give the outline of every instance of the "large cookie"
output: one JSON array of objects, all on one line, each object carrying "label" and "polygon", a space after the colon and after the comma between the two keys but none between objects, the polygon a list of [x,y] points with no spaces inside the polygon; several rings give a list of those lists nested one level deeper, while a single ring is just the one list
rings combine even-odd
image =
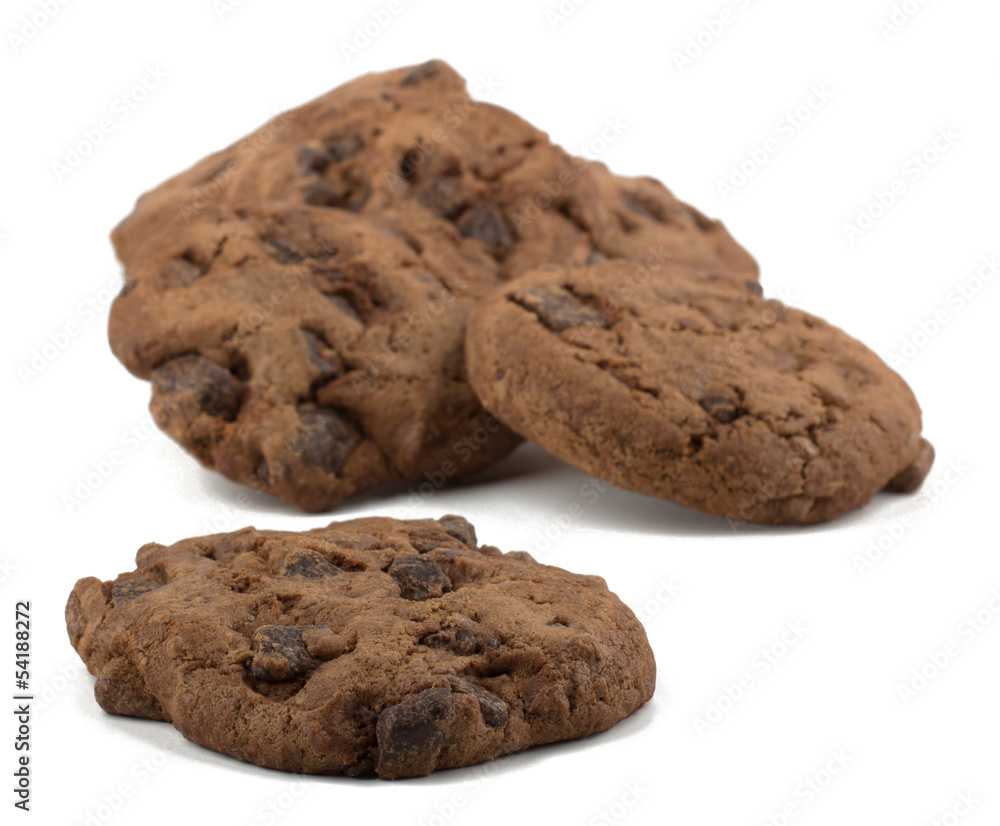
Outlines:
[{"label": "large cookie", "polygon": [[450,479],[479,470],[508,453],[520,439],[486,414],[464,378],[464,325],[470,306],[499,283],[484,255],[423,232],[420,244],[390,224],[342,210],[269,202],[243,214],[215,207],[198,222],[151,238],[126,272],[128,281],[111,314],[110,337],[115,354],[132,372],[153,382],[152,410],[157,423],[203,463],[234,480],[277,495],[306,510],[328,509],[350,494],[387,481],[421,479],[426,472]]},{"label": "large cookie", "polygon": [[931,465],[934,450],[921,437],[921,411],[907,384],[864,345],[820,319],[761,296],[758,283],[672,264],[652,273],[621,260],[581,268],[538,271],[512,282],[474,310],[469,320],[466,354],[470,381],[487,408],[503,410],[506,424],[565,460],[620,486],[733,519],[774,524],[804,524],[826,520],[865,503],[879,490],[915,490]]},{"label": "large cookie", "polygon": [[644,631],[634,614],[608,590],[604,580],[539,564],[522,552],[507,553],[477,543],[473,526],[458,516],[435,520],[357,519],[302,533],[248,529],[165,545],[149,544],[138,550],[137,569],[110,582],[82,578],[71,593],[65,613],[71,642],[96,678],[95,698],[106,712],[168,721],[195,743],[258,765],[304,773],[408,777],[484,761],[538,744],[580,737],[606,729],[641,707],[654,693],[655,665]]},{"label": "large cookie", "polygon": [[678,259],[756,276],[756,265],[720,225],[680,202],[655,180],[616,178],[604,166],[568,156],[541,132],[506,110],[471,100],[460,77],[443,63],[361,78],[285,115],[143,196],[112,237],[126,268],[126,286],[111,309],[111,349],[134,374],[153,381],[153,409],[157,422],[205,465],[308,510],[328,509],[352,493],[389,481],[450,480],[480,470],[506,455],[519,439],[483,410],[465,378],[463,339],[467,310],[504,279],[537,265],[627,257],[655,268]]},{"label": "large cookie", "polygon": [[546,263],[583,263],[593,255],[646,261],[651,255],[756,277],[757,265],[720,225],[679,201],[657,180],[613,177],[603,165],[572,156],[550,142],[547,135],[508,110],[470,98],[464,79],[442,61],[432,61],[423,65],[360,77],[307,104],[276,117],[260,129],[141,196],[133,213],[112,234],[118,255],[127,266],[147,239],[177,223],[189,225],[214,205],[249,209],[262,200],[282,200],[390,217],[412,232],[424,232],[428,225],[457,244],[467,241],[493,257],[504,274],[517,274]]}]

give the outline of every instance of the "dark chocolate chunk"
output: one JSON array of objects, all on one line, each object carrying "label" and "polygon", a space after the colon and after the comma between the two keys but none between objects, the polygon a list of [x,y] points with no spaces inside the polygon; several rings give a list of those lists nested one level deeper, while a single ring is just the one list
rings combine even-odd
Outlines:
[{"label": "dark chocolate chunk", "polygon": [[478,544],[475,528],[472,524],[462,517],[450,514],[441,517],[437,521],[449,535],[457,539],[472,548],[476,548]]},{"label": "dark chocolate chunk", "polygon": [[885,491],[897,493],[911,493],[919,489],[930,470],[935,458],[935,451],[931,443],[925,439],[921,439],[920,452],[917,459],[893,477],[885,487]]},{"label": "dark chocolate chunk", "polygon": [[350,134],[330,139],[326,145],[327,151],[332,158],[334,162],[342,162],[356,155],[360,150],[364,148],[364,143],[358,135],[354,134]]},{"label": "dark chocolate chunk", "polygon": [[308,408],[300,411],[300,430],[293,443],[292,449],[306,463],[318,466],[328,473],[336,474],[363,438],[354,424],[330,408]]},{"label": "dark chocolate chunk", "polygon": [[160,271],[160,281],[165,288],[180,288],[189,286],[204,275],[204,269],[193,262],[184,258],[178,258],[168,262]]},{"label": "dark chocolate chunk", "polygon": [[167,362],[153,372],[154,396],[160,397],[155,401],[168,406],[187,407],[187,402],[192,401],[199,410],[209,415],[231,421],[236,418],[241,404],[243,392],[241,382],[233,376],[231,372],[206,357],[196,354],[187,354]]},{"label": "dark chocolate chunk", "polygon": [[507,250],[513,246],[513,239],[502,214],[496,207],[488,203],[481,203],[466,213],[458,223],[459,230],[463,237],[476,239],[490,246]]},{"label": "dark chocolate chunk", "polygon": [[453,587],[449,578],[429,556],[417,555],[397,559],[388,568],[389,575],[399,583],[402,598],[413,600],[421,600],[441,596]]},{"label": "dark chocolate chunk", "polygon": [[535,288],[527,288],[516,291],[512,296],[513,301],[535,314],[546,327],[554,332],[561,332],[575,326],[586,324],[594,324],[604,327],[607,321],[602,314],[588,307],[575,296],[566,291],[553,292],[545,289]]},{"label": "dark chocolate chunk", "polygon": [[272,254],[276,261],[283,263],[301,263],[307,256],[295,244],[289,241],[281,239],[268,239],[267,243],[273,250]]},{"label": "dark chocolate chunk", "polygon": [[373,774],[375,766],[372,760],[365,758],[349,766],[342,771],[344,775],[350,777],[360,777]]},{"label": "dark chocolate chunk", "polygon": [[297,159],[300,166],[307,172],[322,172],[332,161],[331,154],[321,146],[310,143],[304,143],[299,147]]},{"label": "dark chocolate chunk", "polygon": [[294,680],[307,674],[322,662],[309,654],[302,638],[303,631],[320,628],[323,626],[266,625],[258,628],[254,633],[251,643],[252,657],[249,668],[251,676],[256,679],[268,682],[278,682]]},{"label": "dark chocolate chunk", "polygon": [[304,187],[302,191],[303,200],[308,204],[318,206],[337,206],[340,200],[336,192],[328,181],[324,178],[317,175],[313,175]]},{"label": "dark chocolate chunk", "polygon": [[138,672],[126,657],[118,657],[108,662],[101,670],[95,683],[95,697],[100,707],[107,713],[158,720],[169,720],[160,703],[149,691]]},{"label": "dark chocolate chunk", "polygon": [[285,558],[282,569],[282,576],[299,576],[309,578],[335,577],[344,571],[331,563],[317,551],[310,549],[301,549],[290,552]]},{"label": "dark chocolate chunk", "polygon": [[499,641],[491,635],[487,635],[482,638],[464,628],[447,628],[425,636],[420,642],[428,647],[438,649],[447,649],[460,656],[470,656],[481,652],[485,649],[496,649],[499,645]]},{"label": "dark chocolate chunk", "polygon": [[303,329],[301,332],[306,342],[309,361],[321,371],[316,380],[317,383],[323,383],[342,374],[344,366],[339,356],[325,340],[311,330]]},{"label": "dark chocolate chunk", "polygon": [[446,745],[447,725],[454,712],[454,706],[451,690],[443,687],[433,687],[410,696],[401,702],[384,710],[379,717],[376,728],[379,753],[376,772],[382,777],[391,778],[420,776],[432,773],[441,750]]},{"label": "dark chocolate chunk", "polygon": [[722,423],[728,423],[734,420],[738,414],[737,406],[729,399],[723,396],[717,395],[709,395],[701,399],[700,406],[718,421]]},{"label": "dark chocolate chunk", "polygon": [[415,85],[419,83],[424,79],[437,75],[439,71],[438,64],[434,61],[428,61],[423,64],[416,66],[407,73],[402,80],[402,85]]},{"label": "dark chocolate chunk", "polygon": [[455,692],[463,694],[470,694],[477,699],[483,719],[487,726],[494,728],[505,726],[509,717],[509,707],[507,703],[495,694],[482,687],[462,678],[451,676],[449,682]]},{"label": "dark chocolate chunk", "polygon": [[666,213],[663,206],[650,198],[642,196],[636,193],[626,191],[622,193],[622,200],[626,207],[633,212],[661,223],[667,223]]}]

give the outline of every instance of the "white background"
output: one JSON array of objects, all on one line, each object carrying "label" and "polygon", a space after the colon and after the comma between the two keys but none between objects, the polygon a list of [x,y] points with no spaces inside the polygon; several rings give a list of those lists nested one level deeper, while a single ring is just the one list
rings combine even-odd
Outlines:
[{"label": "white background", "polygon": [[[890,0],[645,2],[589,0],[558,21],[552,3],[401,2],[391,22],[349,61],[343,46],[381,3],[70,0],[30,38],[23,15],[45,17],[41,2],[6,0],[0,15],[3,124],[0,266],[3,273],[4,522],[0,696],[12,695],[13,602],[31,599],[34,625],[33,818],[42,823],[312,822],[461,823],[923,824],[1000,822],[1000,599],[996,529],[998,280],[979,277],[983,259],[1000,254],[998,5],[988,0],[912,0],[897,32],[879,26],[893,14]],[[345,504],[334,516],[465,514],[487,542],[585,573],[598,573],[644,617],[659,666],[658,691],[649,706],[606,734],[420,780],[392,782],[294,777],[245,765],[191,745],[167,724],[110,717],[93,702],[92,683],[67,641],[61,611],[76,578],[127,571],[139,545],[241,526],[304,529],[326,523],[206,472],[150,424],[147,387],[114,361],[105,339],[107,308],[120,276],[106,235],[143,191],[270,118],[361,73],[424,61],[432,56],[500,84],[489,99],[516,110],[573,151],[587,147],[621,173],[652,174],[726,225],[759,258],[765,291],[830,319],[896,362],[921,401],[939,459],[921,495],[879,496],[861,511],[814,529],[741,528],[633,493],[609,491],[588,502],[585,477],[529,446],[481,477],[419,501],[399,489]],[[950,642],[957,655],[906,704],[898,688]],[[906,189],[859,238],[845,232],[895,179]],[[55,167],[105,117],[114,127],[75,169]],[[725,196],[718,185],[770,137],[765,164]],[[65,500],[115,450],[124,458],[79,506]],[[0,753],[4,808],[12,806],[13,730],[9,712]],[[807,630],[765,673],[759,651],[779,644],[787,622]],[[921,171],[910,158],[931,146],[940,130],[951,131],[951,144]],[[754,683],[736,703],[719,698],[746,673]],[[695,721],[714,705],[728,710],[701,735]],[[690,36],[708,44],[690,63],[678,64]],[[603,150],[598,141],[609,117],[625,127]],[[856,561],[876,542],[883,558],[862,572]],[[823,772],[836,751],[848,765],[834,777]],[[140,102],[130,90],[145,79],[152,88]],[[981,610],[986,623],[976,631],[964,618]]]}]

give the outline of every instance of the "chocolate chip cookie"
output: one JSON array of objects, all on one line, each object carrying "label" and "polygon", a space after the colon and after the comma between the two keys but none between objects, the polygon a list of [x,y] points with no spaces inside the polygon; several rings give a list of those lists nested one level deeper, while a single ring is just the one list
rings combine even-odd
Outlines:
[{"label": "chocolate chip cookie", "polygon": [[152,382],[155,421],[207,467],[311,511],[331,508],[353,493],[390,481],[452,480],[480,470],[508,454],[520,439],[484,411],[466,381],[463,351],[464,324],[470,307],[511,275],[540,264],[624,257],[655,264],[681,259],[756,276],[756,265],[720,225],[678,201],[656,180],[615,178],[604,166],[568,156],[541,132],[506,110],[470,99],[461,76],[437,61],[422,66],[361,78],[285,115],[145,195],[112,237],[126,268],[126,285],[111,309],[110,339],[113,352],[133,373]]},{"label": "chocolate chip cookie", "polygon": [[737,520],[774,524],[807,524],[827,520],[863,504],[881,489],[908,491],[918,488],[933,459],[933,449],[921,437],[921,411],[907,383],[864,345],[820,319],[763,297],[757,282],[673,264],[653,269],[611,260],[588,267],[541,270],[511,282],[473,311],[468,324],[466,355],[470,381],[487,408],[504,409],[506,424],[565,460],[616,485]]},{"label": "chocolate chip cookie", "polygon": [[156,423],[210,469],[311,511],[330,508],[350,494],[388,481],[421,479],[426,472],[454,478],[477,471],[507,454],[520,440],[485,412],[464,378],[464,327],[469,308],[499,283],[477,253],[423,235],[420,243],[392,224],[342,210],[263,201],[250,212],[213,208],[197,223],[152,237],[127,270],[128,280],[111,313],[110,336],[115,354],[132,372],[152,382],[152,409]]},{"label": "chocolate chip cookie", "polygon": [[[550,142],[546,134],[506,109],[471,98],[464,79],[441,60],[359,78],[303,106],[278,116],[255,132],[141,196],[134,212],[112,233],[116,249],[126,267],[146,240],[176,223],[191,224],[211,205],[250,209],[260,201],[281,200],[392,218],[418,236],[428,231],[457,245],[471,246],[491,257],[505,276],[550,263],[584,263],[591,255],[639,260],[658,255],[756,278],[756,263],[719,224],[679,201],[656,180],[621,178],[610,174],[604,165],[572,156]],[[482,83],[481,96],[491,90]]]},{"label": "chocolate chip cookie", "polygon": [[65,610],[70,640],[96,679],[95,699],[106,712],[170,722],[194,743],[259,765],[295,772],[403,778],[488,760],[538,744],[580,737],[606,729],[644,705],[654,691],[655,663],[643,629],[633,613],[609,591],[603,579],[542,565],[523,552],[506,553],[477,542],[474,526],[457,515],[434,520],[356,519],[305,532],[241,531],[185,540],[168,547],[148,543],[137,552],[137,569],[106,583],[91,577],[78,581]]}]

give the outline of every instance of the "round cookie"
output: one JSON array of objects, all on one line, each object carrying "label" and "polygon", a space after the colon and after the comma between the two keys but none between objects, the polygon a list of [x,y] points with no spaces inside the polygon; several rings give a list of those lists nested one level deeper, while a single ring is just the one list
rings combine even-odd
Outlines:
[{"label": "round cookie", "polygon": [[539,744],[580,737],[609,728],[642,706],[653,694],[656,668],[642,625],[601,579],[539,564],[524,552],[506,553],[477,543],[474,527],[458,516],[437,520],[356,519],[301,533],[249,529],[162,545],[147,544],[137,552],[137,569],[106,583],[91,577],[79,580],[65,608],[70,640],[96,679],[95,698],[106,712],[168,721],[195,743],[258,765],[294,772],[399,778],[485,761]]},{"label": "round cookie", "polygon": [[342,210],[263,201],[246,214],[213,207],[196,224],[151,238],[126,271],[127,284],[112,308],[109,333],[114,353],[134,373],[153,382],[151,409],[158,424],[206,466],[310,511],[330,508],[352,493],[394,480],[419,480],[426,473],[443,473],[452,479],[479,470],[507,454],[520,439],[484,411],[464,377],[464,327],[469,308],[500,283],[491,258],[426,231],[420,244],[390,224]]},{"label": "round cookie", "polygon": [[127,266],[147,239],[177,224],[190,225],[212,206],[251,208],[260,201],[279,200],[387,217],[413,233],[427,227],[465,239],[494,258],[505,277],[548,263],[583,264],[593,255],[642,261],[652,257],[674,259],[756,278],[758,266],[717,221],[710,220],[676,198],[658,181],[615,177],[603,165],[572,156],[551,143],[547,135],[506,109],[470,98],[465,80],[441,60],[358,78],[306,104],[278,116],[253,133],[141,196],[133,213],[114,230],[113,239],[119,257]]},{"label": "round cookie", "polygon": [[881,489],[908,491],[918,488],[933,459],[933,449],[921,437],[921,411],[906,382],[862,344],[819,318],[763,298],[756,282],[671,264],[652,271],[620,260],[585,267],[541,270],[511,282],[471,312],[465,349],[470,381],[486,408],[504,411],[505,424],[561,458],[617,485],[732,519],[771,524],[806,524],[824,521],[863,504]]}]

